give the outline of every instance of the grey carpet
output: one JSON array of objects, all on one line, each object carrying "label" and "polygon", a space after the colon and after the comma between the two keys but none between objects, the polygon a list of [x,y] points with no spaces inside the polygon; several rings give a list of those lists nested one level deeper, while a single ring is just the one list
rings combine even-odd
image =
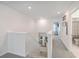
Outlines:
[{"label": "grey carpet", "polygon": [[[53,58],[74,58],[75,56],[69,51],[68,50],[64,45],[61,40],[54,40],[53,52],[53,56],[52,54]],[[21,56],[19,56],[11,53],[7,53],[2,56],[0,56],[0,58],[25,58]],[[29,56],[24,57],[27,58],[36,58],[34,56],[32,57],[28,55]],[[36,57],[38,57],[39,59],[39,56]],[[42,57],[41,55],[40,58],[41,56]]]},{"label": "grey carpet", "polygon": [[0,58],[25,58],[21,56],[19,56],[11,53],[7,53],[2,56],[0,56]]},{"label": "grey carpet", "polygon": [[53,53],[53,58],[75,58],[75,57],[64,45],[60,39],[58,40],[54,40]]}]

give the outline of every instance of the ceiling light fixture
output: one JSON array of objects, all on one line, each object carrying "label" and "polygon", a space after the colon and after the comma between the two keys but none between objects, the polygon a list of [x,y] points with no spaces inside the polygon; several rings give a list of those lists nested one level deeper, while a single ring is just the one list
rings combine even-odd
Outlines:
[{"label": "ceiling light fixture", "polygon": [[57,14],[60,14],[60,12],[57,12]]},{"label": "ceiling light fixture", "polygon": [[31,10],[33,8],[30,6],[28,6],[28,9]]}]

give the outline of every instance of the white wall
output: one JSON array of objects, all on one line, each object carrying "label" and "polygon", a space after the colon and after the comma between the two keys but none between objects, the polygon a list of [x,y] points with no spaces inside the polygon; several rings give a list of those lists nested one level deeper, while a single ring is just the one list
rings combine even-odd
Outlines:
[{"label": "white wall", "polygon": [[[1,55],[7,52],[7,48],[6,44],[7,46],[6,40],[7,42],[6,36],[7,38],[6,33],[6,32],[11,31],[16,31],[14,32],[19,31],[28,31],[28,29],[24,26],[27,26],[27,22],[26,19],[28,19],[23,15],[22,15],[19,13],[15,11],[4,5],[1,5],[0,3],[0,55]],[[26,20],[26,23],[25,22]]]},{"label": "white wall", "polygon": [[62,41],[69,50],[71,50],[72,46],[72,26],[70,13],[68,12],[66,19],[66,21],[68,24],[68,35],[66,35],[65,25],[64,27],[61,20],[61,39]]},{"label": "white wall", "polygon": [[5,33],[10,32],[30,32],[35,40],[36,41],[32,41],[37,43],[34,44],[39,45],[37,44],[38,36],[38,32],[45,32],[50,30],[51,29],[50,22],[52,21],[48,20],[47,19],[47,23],[44,27],[40,26],[40,28],[37,20],[33,20],[30,16],[29,18],[28,15],[23,15],[23,14],[18,12],[18,11],[12,9],[7,6],[0,4],[0,55],[1,55],[7,52],[7,45],[6,47],[7,43],[6,44],[7,40],[7,38],[6,40],[7,34]]}]

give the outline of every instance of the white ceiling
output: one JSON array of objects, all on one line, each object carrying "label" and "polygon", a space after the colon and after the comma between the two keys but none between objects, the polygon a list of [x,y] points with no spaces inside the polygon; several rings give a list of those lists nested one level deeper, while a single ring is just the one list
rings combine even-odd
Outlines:
[{"label": "white ceiling", "polygon": [[[73,7],[73,4],[79,4],[79,2],[65,1],[39,1],[41,2],[37,1],[12,1],[14,2],[10,1],[3,1],[5,2],[0,2],[1,3],[6,5],[20,12],[21,13],[26,14],[24,15],[28,15],[34,18],[44,17],[47,18],[53,18],[62,17],[62,16],[69,8]],[[32,6],[32,10],[30,11],[28,10],[28,6]],[[57,14],[57,12],[60,12],[60,14]]]}]

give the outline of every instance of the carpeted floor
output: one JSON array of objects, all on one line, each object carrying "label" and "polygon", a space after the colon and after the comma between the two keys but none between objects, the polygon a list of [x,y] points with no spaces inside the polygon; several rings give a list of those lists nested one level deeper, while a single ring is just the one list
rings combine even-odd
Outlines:
[{"label": "carpeted floor", "polygon": [[11,53],[7,53],[2,56],[0,56],[0,58],[25,58],[21,56],[19,56]]},{"label": "carpeted floor", "polygon": [[[53,47],[53,56],[52,54],[53,58],[75,58],[75,56],[70,52],[69,52],[62,42],[61,40],[54,40]],[[4,54],[6,55],[0,56],[0,58],[23,58],[25,58],[14,54],[8,53]],[[42,55],[43,54],[33,52],[33,55],[29,55],[25,57],[26,58],[47,58]],[[47,53],[47,52],[46,51],[46,53]]]},{"label": "carpeted floor", "polygon": [[53,58],[75,58],[75,56],[69,51],[68,50],[64,45],[61,40],[54,40],[53,51]]}]

